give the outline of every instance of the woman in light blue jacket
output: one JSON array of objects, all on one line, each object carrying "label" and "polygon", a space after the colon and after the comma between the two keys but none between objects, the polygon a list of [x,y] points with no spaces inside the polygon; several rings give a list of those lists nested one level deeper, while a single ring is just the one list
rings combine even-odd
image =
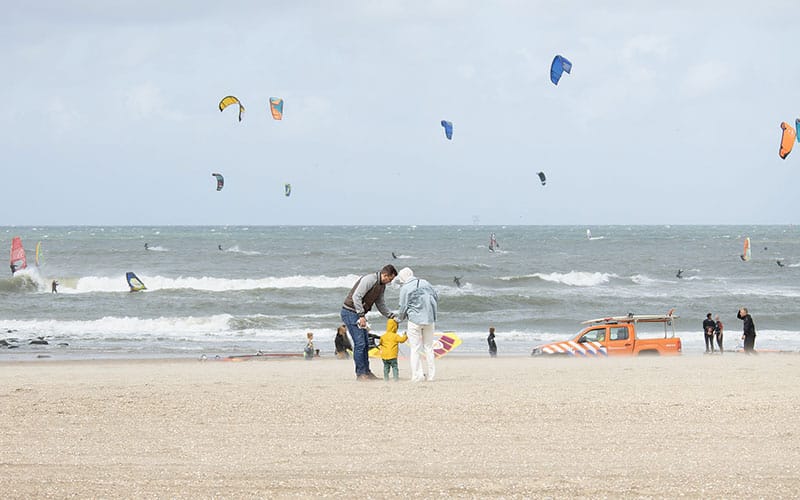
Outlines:
[{"label": "woman in light blue jacket", "polygon": [[[435,376],[435,357],[433,346],[435,324],[438,308],[438,293],[428,281],[414,277],[412,269],[406,267],[400,270],[397,276],[397,280],[401,285],[399,303],[399,310],[396,318],[399,322],[404,319],[408,319],[407,333],[410,350],[410,369],[413,383],[424,380],[433,381]],[[427,368],[427,378],[424,373],[420,356],[424,352]]]}]

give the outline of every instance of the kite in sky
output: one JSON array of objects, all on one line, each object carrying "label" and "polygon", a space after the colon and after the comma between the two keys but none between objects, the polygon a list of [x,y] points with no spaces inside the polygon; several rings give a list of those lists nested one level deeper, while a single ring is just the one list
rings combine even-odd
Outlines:
[{"label": "kite in sky", "polygon": [[224,178],[221,174],[217,173],[212,173],[211,175],[216,178],[217,184],[216,190],[218,191],[222,190],[222,189],[224,185]]},{"label": "kite in sky", "polygon": [[269,99],[270,109],[273,119],[278,120],[282,120],[283,106],[284,102],[282,98],[276,97],[270,97]]},{"label": "kite in sky", "polygon": [[550,74],[551,82],[555,85],[557,85],[563,73],[563,72],[570,73],[572,67],[572,63],[561,55],[556,55],[551,65]]},{"label": "kite in sky", "polygon": [[453,123],[445,120],[441,120],[441,126],[444,128],[445,134],[448,140],[452,140],[453,128]]},{"label": "kite in sky", "polygon": [[779,152],[780,158],[785,159],[791,153],[797,134],[795,128],[792,128],[787,122],[782,122],[781,125],[782,130],[783,130]]},{"label": "kite in sky", "polygon": [[245,110],[244,106],[241,103],[237,97],[231,96],[226,96],[220,101],[219,105],[219,109],[221,112],[230,105],[234,104],[238,104],[239,110],[238,118],[240,123],[242,120],[242,114]]}]

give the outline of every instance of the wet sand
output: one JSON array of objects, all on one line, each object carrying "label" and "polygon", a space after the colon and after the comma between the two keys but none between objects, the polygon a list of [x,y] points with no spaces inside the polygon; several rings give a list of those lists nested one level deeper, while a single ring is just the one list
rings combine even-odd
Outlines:
[{"label": "wet sand", "polygon": [[[352,361],[275,359],[234,362],[182,360],[0,362],[0,406],[4,428],[0,434],[0,490],[5,498],[269,498],[321,496],[348,497],[628,497],[795,497],[800,489],[800,392],[797,388],[800,363],[799,355],[765,354],[752,357],[731,353],[721,356],[685,355],[679,358],[615,359],[563,359],[447,357],[438,362],[436,382],[410,383],[407,361],[400,361],[401,382],[355,381]],[[382,373],[380,363],[373,360],[373,372]]]}]

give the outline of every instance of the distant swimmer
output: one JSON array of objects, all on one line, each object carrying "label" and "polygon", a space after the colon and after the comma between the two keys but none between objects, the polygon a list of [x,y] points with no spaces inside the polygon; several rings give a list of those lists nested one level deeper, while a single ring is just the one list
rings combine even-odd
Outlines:
[{"label": "distant swimmer", "polygon": [[395,253],[396,252],[392,252],[392,257],[395,259],[397,259],[397,257]]},{"label": "distant swimmer", "polygon": [[145,250],[149,250],[149,243],[145,242],[147,243],[144,243],[144,246]]},{"label": "distant swimmer", "polygon": [[677,272],[676,277],[678,278],[682,278],[682,271],[683,273],[682,269],[679,269]]},{"label": "distant swimmer", "polygon": [[461,277],[459,277],[455,276],[453,281],[459,288],[461,287],[461,283],[460,281]]},{"label": "distant swimmer", "polygon": [[58,293],[57,289],[58,285],[58,284],[57,280],[52,280],[51,287],[51,293]]},{"label": "distant swimmer", "polygon": [[777,259],[779,260],[776,260],[777,265],[780,267],[784,267],[784,265],[781,259]]}]

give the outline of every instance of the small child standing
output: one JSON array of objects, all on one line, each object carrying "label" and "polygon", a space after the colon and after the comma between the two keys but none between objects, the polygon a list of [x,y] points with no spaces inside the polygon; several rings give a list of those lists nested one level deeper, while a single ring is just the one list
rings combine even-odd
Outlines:
[{"label": "small child standing", "polygon": [[313,360],[315,353],[313,337],[313,333],[308,331],[307,336],[307,343],[304,349],[304,360]]},{"label": "small child standing", "polygon": [[398,324],[394,319],[388,319],[387,322],[386,332],[380,336],[380,344],[379,344],[384,370],[384,380],[388,382],[390,369],[392,368],[395,382],[399,380],[399,371],[397,359],[398,355],[398,344],[406,342],[408,337],[405,334],[401,336],[397,334]]}]

